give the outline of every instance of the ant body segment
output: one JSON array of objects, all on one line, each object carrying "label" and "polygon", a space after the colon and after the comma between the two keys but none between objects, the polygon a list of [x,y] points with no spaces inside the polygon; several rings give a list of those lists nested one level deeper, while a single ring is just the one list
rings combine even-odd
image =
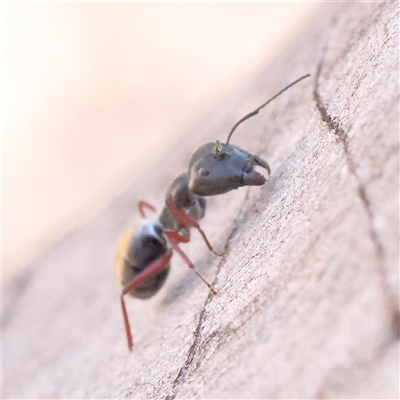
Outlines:
[{"label": "ant body segment", "polygon": [[223,256],[225,252],[219,253],[214,250],[198,222],[205,215],[206,203],[204,196],[211,196],[225,193],[243,186],[256,186],[263,185],[266,181],[265,177],[253,169],[256,165],[267,170],[270,176],[270,168],[267,162],[257,155],[253,155],[237,146],[228,144],[235,129],[245,120],[257,114],[264,107],[283,92],[298,82],[311,75],[307,74],[290,84],[261,106],[238,121],[230,131],[226,144],[221,144],[218,139],[215,143],[208,143],[200,147],[193,155],[189,164],[188,172],[183,173],[176,178],[167,189],[165,205],[157,220],[153,222],[146,219],[145,209],[156,212],[155,208],[149,203],[142,201],[138,203],[139,212],[143,219],[137,229],[131,228],[125,231],[119,243],[114,261],[114,272],[117,280],[122,288],[120,299],[129,351],[133,349],[133,341],[124,296],[128,294],[134,298],[147,299],[157,293],[164,284],[170,271],[170,261],[174,250],[178,253],[186,263],[207,286],[214,295],[218,294],[213,286],[202,277],[188,257],[179,246],[179,243],[187,243],[190,239],[190,228],[196,228],[203,238],[209,250],[218,256]]}]

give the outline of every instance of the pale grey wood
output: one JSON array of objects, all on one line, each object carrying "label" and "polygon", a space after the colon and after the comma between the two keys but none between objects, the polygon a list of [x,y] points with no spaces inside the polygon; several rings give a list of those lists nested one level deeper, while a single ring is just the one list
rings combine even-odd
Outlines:
[{"label": "pale grey wood", "polygon": [[[238,86],[238,90],[190,129],[180,143],[151,168],[147,174],[92,221],[70,233],[33,263],[14,285],[4,288],[3,333],[3,398],[134,398],[138,399],[179,398],[398,398],[399,386],[398,297],[399,289],[398,257],[399,67],[399,3],[332,3],[326,5],[273,62]],[[273,172],[267,185],[212,198],[202,226],[218,249],[228,243],[228,253],[221,261],[208,252],[197,233],[184,249],[207,278],[214,282],[220,294],[215,299],[176,255],[173,259],[173,271],[165,288],[149,302],[127,300],[136,345],[133,354],[127,353],[119,306],[118,290],[111,273],[113,253],[120,234],[136,214],[136,202],[140,197],[155,201],[161,207],[166,186],[187,164],[191,153],[203,142],[225,138],[235,121],[307,71],[313,76],[287,92],[236,131],[231,141],[267,159]]]}]

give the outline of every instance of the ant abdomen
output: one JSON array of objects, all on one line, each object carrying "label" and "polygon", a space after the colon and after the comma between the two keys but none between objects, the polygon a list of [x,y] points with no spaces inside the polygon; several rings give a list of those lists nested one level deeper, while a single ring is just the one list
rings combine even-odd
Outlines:
[{"label": "ant abdomen", "polygon": [[[127,230],[120,241],[115,258],[114,267],[114,272],[121,287],[124,288],[151,264],[166,253],[168,248],[165,238],[160,232],[159,228],[148,221],[143,221],[137,232],[132,228]],[[170,267],[169,263],[165,269],[148,278],[128,292],[129,295],[136,298],[145,299],[149,298],[159,291],[165,282],[169,273]]]}]

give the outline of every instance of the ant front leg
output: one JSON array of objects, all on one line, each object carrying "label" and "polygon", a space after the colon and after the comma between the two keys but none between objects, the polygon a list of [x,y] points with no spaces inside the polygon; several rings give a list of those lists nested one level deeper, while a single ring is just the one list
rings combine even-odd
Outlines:
[{"label": "ant front leg", "polygon": [[184,225],[196,228],[199,232],[203,238],[209,250],[214,254],[221,257],[225,254],[225,250],[221,253],[216,252],[211,245],[203,230],[201,228],[197,221],[191,218],[182,210],[176,207],[173,201],[168,197],[165,202],[167,207],[172,214],[175,218],[177,220]]},{"label": "ant front leg", "polygon": [[130,327],[128,316],[124,299],[124,295],[125,295],[138,286],[146,280],[154,276],[161,271],[168,267],[173,252],[169,251],[158,259],[146,267],[146,269],[141,272],[128,284],[124,287],[121,293],[120,297],[123,316],[129,350],[132,351],[133,345],[133,340]]},{"label": "ant front leg", "polygon": [[189,241],[189,237],[184,235],[180,235],[179,233],[175,232],[166,232],[165,235],[168,242],[171,246],[181,257],[185,262],[195,273],[208,287],[214,296],[218,293],[214,287],[209,283],[205,280],[195,267],[191,261],[181,248],[179,247],[178,242],[182,242],[185,243]]}]

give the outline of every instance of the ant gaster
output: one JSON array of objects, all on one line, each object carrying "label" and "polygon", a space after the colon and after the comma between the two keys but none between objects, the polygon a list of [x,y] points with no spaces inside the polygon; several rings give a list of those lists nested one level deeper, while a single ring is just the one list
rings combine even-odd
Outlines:
[{"label": "ant gaster", "polygon": [[225,253],[219,253],[214,250],[198,222],[205,215],[206,201],[203,196],[209,196],[222,194],[242,186],[255,186],[262,185],[267,181],[262,175],[254,170],[254,166],[259,166],[266,169],[270,175],[270,169],[266,161],[257,155],[253,155],[237,146],[228,143],[236,127],[247,119],[255,115],[264,107],[283,92],[301,80],[309,76],[308,74],[295,81],[254,111],[248,114],[236,123],[230,131],[226,144],[222,144],[218,141],[201,146],[193,155],[189,165],[189,171],[178,176],[167,189],[165,205],[157,221],[153,222],[146,219],[145,209],[155,212],[155,208],[149,203],[142,201],[138,203],[139,212],[143,218],[138,228],[129,228],[123,235],[118,246],[114,262],[114,272],[118,281],[122,288],[120,299],[129,351],[133,349],[133,340],[124,298],[126,294],[136,298],[147,299],[157,293],[164,284],[170,271],[170,261],[174,250],[178,253],[186,263],[207,286],[214,295],[218,294],[213,286],[202,277],[188,257],[178,245],[190,241],[190,228],[196,228],[203,238],[209,250],[219,257]]}]

